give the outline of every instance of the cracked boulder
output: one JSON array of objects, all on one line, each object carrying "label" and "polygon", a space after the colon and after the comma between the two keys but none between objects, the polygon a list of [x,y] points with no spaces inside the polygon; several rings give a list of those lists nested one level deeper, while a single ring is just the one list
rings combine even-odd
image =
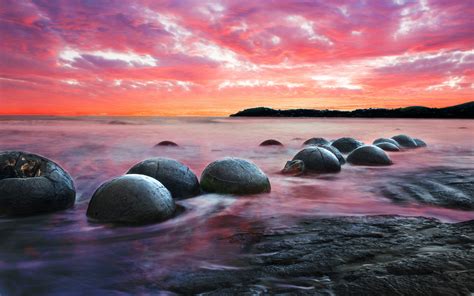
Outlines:
[{"label": "cracked boulder", "polygon": [[30,153],[19,151],[5,151],[0,153],[0,215],[13,216],[25,216],[67,209],[73,206],[75,201],[75,190],[73,181],[70,175],[56,163],[42,156]]},{"label": "cracked boulder", "polygon": [[347,137],[336,139],[331,145],[339,150],[340,152],[345,153],[349,153],[359,147],[364,145],[364,143],[353,138]]},{"label": "cracked boulder", "polygon": [[128,170],[127,174],[140,174],[149,176],[161,182],[170,192],[174,199],[182,199],[197,196],[200,192],[200,187],[198,179],[194,173],[185,165],[177,160],[159,157],[157,158],[150,158],[136,164]]},{"label": "cracked boulder", "polygon": [[321,147],[309,147],[300,151],[294,156],[293,160],[301,160],[304,164],[304,168],[306,173],[338,173],[341,169],[341,165],[338,159],[333,153],[326,149]]},{"label": "cracked boulder", "polygon": [[204,170],[201,176],[201,186],[204,191],[214,193],[230,194],[243,195],[270,192],[271,186],[268,178],[260,168],[252,162],[238,158],[224,158],[210,163]]},{"label": "cracked boulder", "polygon": [[135,174],[130,174],[114,178],[102,184],[94,193],[89,203],[87,211],[87,215],[92,221],[103,222],[134,224],[144,224],[163,221],[170,218],[174,215],[176,207],[173,199],[170,193],[160,182],[153,178],[148,176]]}]

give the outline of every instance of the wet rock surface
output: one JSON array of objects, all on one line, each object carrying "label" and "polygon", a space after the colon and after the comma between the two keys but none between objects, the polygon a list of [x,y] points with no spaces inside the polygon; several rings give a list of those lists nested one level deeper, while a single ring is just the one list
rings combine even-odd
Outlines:
[{"label": "wet rock surface", "polygon": [[114,178],[104,183],[96,190],[91,199],[87,211],[87,215],[91,220],[99,222],[104,222],[134,224],[144,224],[163,221],[172,217],[176,209],[175,204],[170,193],[160,182],[153,178],[145,175],[131,174],[126,175]]},{"label": "wet rock surface", "polygon": [[345,137],[337,139],[331,145],[339,150],[340,152],[345,153],[349,153],[359,147],[364,145],[364,143],[353,138]]},{"label": "wet rock surface", "polygon": [[336,148],[330,145],[317,145],[320,147],[325,149],[329,151],[336,156],[336,157],[339,161],[342,166],[344,163],[345,165],[346,161],[344,157],[340,151]]},{"label": "wet rock surface", "polygon": [[305,145],[329,145],[330,143],[329,141],[323,138],[311,138],[307,140],[302,144]]},{"label": "wet rock surface", "polygon": [[398,142],[393,139],[389,138],[379,138],[373,141],[373,145],[379,144],[382,143],[390,143],[398,147],[400,146]]},{"label": "wet rock surface", "polygon": [[236,294],[243,295],[270,295],[282,293],[297,295],[468,295],[474,291],[474,220],[453,224],[442,223],[437,220],[427,218],[388,216],[370,216],[366,217],[345,217],[321,219],[305,219],[295,226],[277,229],[269,229],[257,228],[222,238],[241,247],[242,253],[233,263],[232,267],[215,270],[200,269],[178,273],[157,283],[161,289],[182,294],[204,293],[208,295]]},{"label": "wet rock surface", "polygon": [[474,169],[433,168],[425,171],[410,172],[397,176],[390,176],[390,182],[385,182],[381,184],[377,193],[396,202],[415,202],[434,205],[449,208],[468,210],[474,210]]},{"label": "wet rock surface", "polygon": [[75,190],[73,181],[70,175],[56,163],[42,156],[20,151],[5,151],[0,153],[0,215],[15,216],[24,216],[56,211],[66,209],[72,207],[75,201]]},{"label": "wet rock surface", "polygon": [[414,140],[418,148],[419,147],[427,147],[427,145],[423,140],[416,138],[412,139]]},{"label": "wet rock surface", "polygon": [[403,135],[399,135],[392,137],[401,147],[408,148],[417,148],[417,145],[413,138],[409,137],[411,136]]},{"label": "wet rock surface", "polygon": [[159,143],[155,145],[155,147],[164,146],[176,147],[179,145],[174,142],[170,141],[162,141],[160,142]]},{"label": "wet rock surface", "polygon": [[392,162],[388,155],[380,148],[376,146],[370,145],[366,146],[362,146],[356,149],[349,154],[347,158],[348,162],[354,165],[382,166],[392,165]]},{"label": "wet rock surface", "polygon": [[283,146],[283,144],[277,140],[273,139],[269,139],[264,141],[258,146]]},{"label": "wet rock surface", "polygon": [[201,186],[204,191],[213,193],[234,194],[240,195],[270,192],[271,188],[269,179],[261,169],[256,165],[254,163],[244,159],[228,157],[211,163],[205,168],[201,176]]},{"label": "wet rock surface", "polygon": [[167,158],[158,157],[156,158],[147,159],[137,164],[130,168],[127,174],[141,174],[149,176],[161,182],[170,192],[175,199],[180,199],[192,197],[198,195],[200,192],[200,185],[197,177],[187,166],[176,160]]},{"label": "wet rock surface", "polygon": [[305,148],[297,153],[292,160],[300,160],[304,162],[304,167],[305,173],[336,173],[341,170],[341,166],[339,161],[335,155],[329,151],[323,148],[314,146],[314,147]]},{"label": "wet rock surface", "polygon": [[385,151],[396,152],[400,151],[400,150],[399,146],[393,144],[388,142],[381,142],[374,145],[384,150]]}]

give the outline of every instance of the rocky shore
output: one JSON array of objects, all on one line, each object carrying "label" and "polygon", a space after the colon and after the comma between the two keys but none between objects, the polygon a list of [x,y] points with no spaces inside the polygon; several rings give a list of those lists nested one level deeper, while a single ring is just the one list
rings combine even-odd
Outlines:
[{"label": "rocky shore", "polygon": [[294,227],[281,229],[258,229],[233,235],[225,239],[240,246],[243,251],[235,261],[236,267],[219,270],[203,270],[182,272],[157,284],[161,289],[181,294],[224,295],[271,295],[279,293],[295,295],[471,295],[474,290],[474,220],[453,224],[442,223],[434,219],[415,217],[383,216],[368,216],[319,219],[306,219]]}]

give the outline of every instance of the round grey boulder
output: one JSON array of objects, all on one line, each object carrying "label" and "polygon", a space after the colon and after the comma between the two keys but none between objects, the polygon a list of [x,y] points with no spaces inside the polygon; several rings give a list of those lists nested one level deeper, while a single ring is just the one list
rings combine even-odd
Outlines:
[{"label": "round grey boulder", "polygon": [[204,170],[201,176],[201,186],[204,191],[213,193],[232,194],[241,195],[262,193],[271,191],[271,186],[268,178],[262,170],[252,162],[238,158],[224,158],[210,163]]},{"label": "round grey boulder", "polygon": [[395,152],[399,152],[400,150],[399,146],[393,144],[388,142],[382,142],[374,145],[384,150],[385,151]]},{"label": "round grey boulder", "polygon": [[30,153],[19,151],[5,151],[0,153],[0,215],[13,216],[24,216],[56,211],[66,209],[72,207],[75,201],[75,190],[73,181],[70,175],[56,163],[42,156]]},{"label": "round grey boulder", "polygon": [[269,139],[264,141],[258,146],[282,146],[284,145],[280,142],[276,140],[272,139]]},{"label": "round grey boulder", "polygon": [[417,146],[416,142],[410,137],[406,135],[398,135],[393,137],[392,137],[401,147],[408,148],[416,148]]},{"label": "round grey boulder", "polygon": [[324,145],[329,145],[330,143],[329,141],[323,138],[311,138],[307,140],[302,144],[305,145],[317,145],[315,146]]},{"label": "round grey boulder", "polygon": [[347,137],[336,139],[331,145],[336,148],[342,153],[349,153],[359,147],[364,145],[365,144],[353,138]]},{"label": "round grey boulder", "polygon": [[339,161],[341,165],[345,164],[346,162],[345,158],[339,150],[333,146],[329,145],[319,145],[317,146],[325,149],[329,151],[333,154],[334,154]]},{"label": "round grey boulder", "polygon": [[339,161],[335,155],[329,151],[321,147],[309,147],[300,151],[294,156],[293,160],[299,160],[303,161],[304,165],[305,172],[310,173],[336,173],[341,170],[341,166]]},{"label": "round grey boulder", "polygon": [[148,176],[135,174],[130,174],[114,178],[102,184],[94,193],[89,203],[87,211],[87,216],[94,221],[133,224],[143,224],[163,221],[172,217],[175,211],[175,204],[170,193],[160,182],[153,178]]},{"label": "round grey boulder", "polygon": [[349,154],[347,158],[348,162],[354,165],[382,166],[385,166],[393,164],[391,160],[384,150],[376,146],[370,145],[366,145],[368,146],[363,146],[356,149]]},{"label": "round grey boulder", "polygon": [[174,199],[181,199],[193,197],[200,193],[200,187],[198,179],[194,173],[185,165],[178,161],[173,159],[159,157],[148,159],[136,164],[128,170],[127,174],[139,174],[146,175],[155,179],[162,183],[170,192]]},{"label": "round grey boulder", "polygon": [[399,143],[393,139],[389,138],[379,138],[373,141],[373,145],[375,145],[381,143],[390,143],[398,147],[400,147]]},{"label": "round grey boulder", "polygon": [[419,147],[427,147],[427,145],[423,140],[416,138],[412,139],[414,140],[418,148]]}]

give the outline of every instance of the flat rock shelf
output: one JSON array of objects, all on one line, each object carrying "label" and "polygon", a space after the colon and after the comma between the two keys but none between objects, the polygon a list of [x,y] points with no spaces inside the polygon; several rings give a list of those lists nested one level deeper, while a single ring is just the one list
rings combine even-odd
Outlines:
[{"label": "flat rock shelf", "polygon": [[287,293],[294,295],[468,295],[474,291],[474,220],[452,224],[442,223],[435,219],[425,218],[412,218],[396,216],[368,216],[366,217],[345,217],[321,219],[307,219],[293,227],[281,229],[254,230],[230,236],[225,239],[241,245],[244,260],[239,262],[239,267],[217,270],[204,270],[192,272],[184,272],[159,284],[162,289],[182,294],[201,293],[208,295],[238,294],[245,295]]}]

